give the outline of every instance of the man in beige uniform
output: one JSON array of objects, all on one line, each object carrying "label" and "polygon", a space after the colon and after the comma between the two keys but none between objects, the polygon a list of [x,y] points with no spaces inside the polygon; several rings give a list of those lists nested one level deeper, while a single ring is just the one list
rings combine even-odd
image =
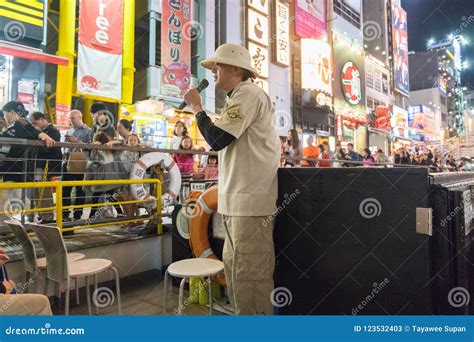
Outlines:
[{"label": "man in beige uniform", "polygon": [[249,52],[241,46],[230,44],[224,44],[217,49],[214,57],[204,60],[201,65],[213,71],[216,83],[216,88],[227,92],[229,97],[219,120],[214,125],[202,108],[200,96],[194,88],[185,95],[185,100],[193,109],[196,114],[199,128],[204,137],[213,149],[219,151],[218,212],[224,215],[224,220],[227,231],[223,255],[228,294],[236,314],[246,315],[261,314],[271,315],[273,311],[270,295],[273,289],[274,258],[273,225],[269,217],[276,210],[277,190],[277,172],[280,156],[280,146],[274,123],[274,109],[268,95],[250,80],[259,75],[252,66]]}]

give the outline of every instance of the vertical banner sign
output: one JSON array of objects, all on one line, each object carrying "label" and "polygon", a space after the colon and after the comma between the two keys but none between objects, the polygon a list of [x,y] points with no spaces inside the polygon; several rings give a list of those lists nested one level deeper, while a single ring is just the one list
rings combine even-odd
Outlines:
[{"label": "vertical banner sign", "polygon": [[251,65],[256,69],[259,74],[260,78],[256,80],[256,84],[258,85],[267,92],[268,92],[269,83],[261,78],[269,78],[269,71],[270,55],[268,45],[269,47],[269,36],[270,36],[268,19],[269,9],[269,0],[247,0],[246,17],[246,35],[247,45],[251,58]]},{"label": "vertical banner sign", "polygon": [[295,15],[296,19],[295,24],[295,31],[298,36],[302,38],[311,38],[323,40],[327,40],[327,27],[326,0],[315,0],[311,1],[303,0],[295,0]]},{"label": "vertical banner sign", "polygon": [[393,61],[394,81],[395,89],[401,93],[408,96],[409,90],[409,81],[408,58],[408,48],[407,25],[407,13],[399,6],[393,3],[392,8],[392,33]]},{"label": "vertical banner sign", "polygon": [[275,5],[275,32],[273,44],[274,58],[275,63],[285,67],[288,67],[290,63],[290,44],[289,31],[290,11],[288,3],[280,0],[276,0]]},{"label": "vertical banner sign", "polygon": [[123,4],[122,0],[80,0],[79,32],[77,84],[78,92],[82,94],[104,97],[119,100],[121,99],[122,59]]},{"label": "vertical banner sign", "polygon": [[190,38],[192,10],[192,0],[162,0],[161,51],[161,68],[162,75],[160,91],[162,95],[176,97],[183,97],[186,92],[190,87],[191,83],[191,42]]}]

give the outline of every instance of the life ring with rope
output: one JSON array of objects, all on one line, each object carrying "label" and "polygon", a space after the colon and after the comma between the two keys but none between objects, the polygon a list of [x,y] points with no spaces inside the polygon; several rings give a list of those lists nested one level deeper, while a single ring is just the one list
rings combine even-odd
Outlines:
[{"label": "life ring with rope", "polygon": [[[170,173],[170,182],[169,186],[162,195],[161,201],[163,206],[168,206],[173,204],[179,194],[181,187],[181,173],[175,161],[167,154],[159,152],[153,152],[143,155],[133,166],[130,175],[130,179],[144,179],[147,169],[163,162],[164,168]],[[133,196],[136,200],[152,200],[155,198],[148,193],[143,184],[131,184],[130,189]]]},{"label": "life ring with rope", "polygon": [[[212,214],[217,211],[218,197],[218,186],[214,185],[203,192],[196,202],[194,208],[190,221],[189,234],[189,242],[193,255],[197,258],[209,258],[219,260],[219,259],[211,248],[208,235],[208,227]],[[225,276],[223,274],[215,275],[215,279],[220,285],[225,286],[226,284]]]}]

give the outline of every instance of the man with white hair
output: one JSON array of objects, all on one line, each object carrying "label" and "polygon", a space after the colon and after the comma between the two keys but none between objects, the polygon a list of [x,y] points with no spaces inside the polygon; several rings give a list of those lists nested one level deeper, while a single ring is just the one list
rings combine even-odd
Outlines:
[{"label": "man with white hair", "polygon": [[[69,114],[69,119],[72,126],[67,132],[65,136],[66,142],[77,143],[83,143],[90,144],[92,141],[92,129],[83,123],[82,114],[79,110],[72,110]],[[76,190],[76,194],[75,205],[83,205],[85,202],[85,192],[81,186],[76,186],[76,187],[63,187],[63,207],[71,205],[71,193],[73,188]],[[63,181],[75,181],[84,179],[84,174],[80,173],[68,172],[67,167],[67,163],[71,151],[68,149],[64,164],[63,165]],[[83,213],[83,208],[74,209],[73,220],[80,220]],[[68,221],[69,219],[70,212],[69,209],[63,212],[63,220]],[[86,158],[88,152],[84,152]]]},{"label": "man with white hair", "polygon": [[276,211],[277,189],[277,173],[280,157],[280,145],[274,122],[274,108],[268,95],[250,79],[258,77],[258,73],[251,65],[251,56],[247,49],[241,46],[232,44],[222,44],[216,51],[214,56],[201,62],[202,66],[213,71],[216,88],[227,93],[228,99],[219,119],[214,124],[203,109],[200,96],[196,89],[191,89],[184,98],[194,111],[201,134],[214,151],[219,151],[218,212],[224,215],[224,224],[227,230],[223,254],[223,260],[229,298],[237,315],[273,314],[271,295],[274,286],[273,279],[274,267],[273,222],[269,217]]}]

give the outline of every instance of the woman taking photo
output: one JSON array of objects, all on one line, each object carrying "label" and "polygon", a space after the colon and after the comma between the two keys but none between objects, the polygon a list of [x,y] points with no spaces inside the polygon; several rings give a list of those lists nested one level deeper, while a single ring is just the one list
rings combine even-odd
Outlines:
[{"label": "woman taking photo", "polygon": [[[303,157],[303,150],[301,142],[298,133],[296,129],[291,129],[288,133],[288,140],[286,149],[285,154],[286,155],[290,157],[301,158]],[[286,165],[295,166],[300,166],[300,160],[288,159],[286,161]]]}]

